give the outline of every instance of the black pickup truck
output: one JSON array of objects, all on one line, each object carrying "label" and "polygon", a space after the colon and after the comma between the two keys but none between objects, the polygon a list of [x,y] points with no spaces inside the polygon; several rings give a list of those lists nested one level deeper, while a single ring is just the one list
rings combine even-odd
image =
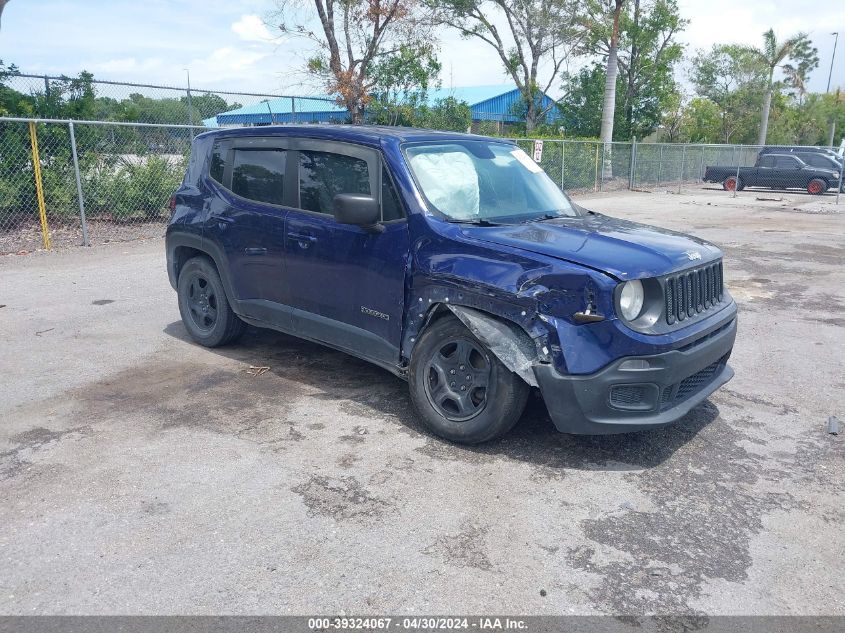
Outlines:
[{"label": "black pickup truck", "polygon": [[707,166],[703,181],[721,183],[724,189],[729,191],[742,190],[746,187],[762,187],[774,189],[803,189],[812,194],[819,195],[830,189],[836,189],[840,184],[840,172],[834,169],[811,166],[793,154],[760,154],[754,167],[718,166]]}]

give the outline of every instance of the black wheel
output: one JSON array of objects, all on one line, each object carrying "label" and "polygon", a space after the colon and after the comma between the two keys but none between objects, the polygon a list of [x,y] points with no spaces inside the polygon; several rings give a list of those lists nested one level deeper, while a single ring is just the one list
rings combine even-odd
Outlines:
[{"label": "black wheel", "polygon": [[178,301],[182,320],[190,336],[198,343],[207,347],[217,347],[234,341],[244,332],[246,325],[231,309],[218,273],[213,263],[207,257],[194,257],[185,263],[180,270],[177,287]]},{"label": "black wheel", "polygon": [[470,444],[484,442],[504,435],[515,425],[524,410],[529,391],[528,384],[508,369],[455,317],[445,317],[432,324],[422,335],[414,350],[409,370],[409,383],[412,402],[428,428],[434,433],[451,441]]},{"label": "black wheel", "polygon": [[813,179],[808,183],[807,188],[808,193],[815,195],[820,195],[826,192],[828,188],[827,182],[822,179],[815,178],[817,179]]}]

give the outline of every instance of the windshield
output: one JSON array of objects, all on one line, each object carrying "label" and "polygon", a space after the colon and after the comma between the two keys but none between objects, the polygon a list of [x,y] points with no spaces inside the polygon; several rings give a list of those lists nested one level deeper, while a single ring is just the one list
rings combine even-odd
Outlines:
[{"label": "windshield", "polygon": [[409,146],[405,148],[406,157],[416,181],[429,204],[450,221],[466,222],[515,223],[545,219],[562,216],[571,217],[579,215],[569,200],[537,164],[522,150],[511,144],[479,140],[475,141],[450,141]]}]

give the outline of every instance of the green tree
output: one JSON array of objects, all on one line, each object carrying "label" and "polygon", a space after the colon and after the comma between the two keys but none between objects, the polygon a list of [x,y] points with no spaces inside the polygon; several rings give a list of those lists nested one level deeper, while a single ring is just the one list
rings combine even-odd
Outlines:
[{"label": "green tree", "polygon": [[816,48],[812,46],[807,34],[800,33],[783,41],[778,41],[772,28],[763,34],[764,42],[762,49],[755,49],[756,53],[767,70],[767,80],[762,110],[758,144],[763,146],[766,142],[772,96],[775,87],[774,74],[776,70],[788,58],[796,63],[789,65],[787,76],[794,84],[798,83],[803,84],[809,71],[817,67],[819,62]]},{"label": "green tree", "polygon": [[391,125],[411,125],[410,121],[414,119],[414,111],[426,102],[429,87],[438,85],[437,78],[442,67],[437,58],[434,44],[428,43],[413,47],[401,45],[398,51],[380,59],[374,64],[372,72],[373,82],[372,92],[374,99],[368,109],[369,120],[376,123]]},{"label": "green tree", "polygon": [[453,97],[436,100],[432,106],[422,108],[418,120],[420,127],[448,131],[465,132],[470,128],[472,121],[470,108],[468,104]]},{"label": "green tree", "polygon": [[[348,111],[352,122],[358,124],[363,122],[365,108],[371,100],[375,81],[373,73],[379,62],[385,57],[399,52],[402,46],[415,50],[432,40],[427,6],[416,0],[368,0],[362,3],[351,0],[276,0],[276,9],[270,19],[282,33],[307,39],[315,46],[314,52],[306,64],[306,71],[321,80],[329,94],[338,95],[338,100]],[[311,28],[315,20],[319,25],[318,29]]]},{"label": "green tree", "polygon": [[697,143],[717,143],[721,141],[723,136],[722,111],[718,104],[705,97],[695,97],[682,109],[681,130],[680,138],[686,142]]},{"label": "green tree", "polygon": [[[540,122],[553,106],[543,104],[542,96],[557,79],[563,64],[584,36],[580,7],[578,0],[428,0],[436,12],[436,18],[439,23],[454,29],[466,37],[479,39],[494,49],[509,76],[520,91],[527,133],[532,131]],[[546,78],[541,77],[541,69],[548,67]]]},{"label": "green tree", "polygon": [[[583,68],[575,75],[563,74],[563,95],[559,101],[562,123],[567,135],[577,137],[598,138],[601,127],[601,116],[605,82],[605,69],[598,64]],[[617,119],[622,115],[618,104],[617,104]]]},{"label": "green tree", "polygon": [[756,51],[748,47],[737,45],[714,45],[709,52],[699,51],[691,60],[690,79],[698,96],[709,99],[719,107],[721,116],[721,141],[726,142],[754,143],[754,132],[762,103],[762,98],[766,83],[766,69]]},{"label": "green tree", "polygon": [[[651,135],[660,124],[663,112],[677,100],[677,88],[673,71],[683,55],[683,46],[675,40],[688,22],[679,16],[676,0],[627,0],[619,14],[617,60],[619,75],[616,81],[613,130],[612,138],[624,140]],[[608,60],[613,49],[615,0],[591,0],[587,18],[584,22],[588,35],[578,52]],[[598,79],[598,73],[591,68],[589,77],[580,73],[574,84],[572,75],[564,75],[566,98],[575,103],[592,99],[592,94],[577,94],[577,82],[585,88],[584,78]],[[607,82],[607,72],[604,68],[601,73],[602,81]]]}]

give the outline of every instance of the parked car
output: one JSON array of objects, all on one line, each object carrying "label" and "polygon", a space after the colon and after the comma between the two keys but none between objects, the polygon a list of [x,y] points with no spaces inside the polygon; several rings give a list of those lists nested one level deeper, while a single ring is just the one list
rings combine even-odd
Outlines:
[{"label": "parked car", "polygon": [[843,164],[842,160],[829,154],[809,152],[795,152],[794,155],[812,167],[827,169],[839,172],[842,170]]},{"label": "parked car", "polygon": [[766,146],[760,149],[759,155],[768,154],[785,154],[789,153],[806,154],[822,154],[842,161],[842,153],[829,147],[803,146]]},{"label": "parked car", "polygon": [[758,157],[768,154],[782,154],[789,153],[793,154],[811,166],[841,171],[843,164],[843,157],[836,151],[830,148],[809,147],[801,146],[794,146],[792,147],[765,147],[760,150]]},{"label": "parked car", "polygon": [[707,166],[703,181],[721,183],[725,190],[742,190],[746,187],[764,187],[772,189],[789,189],[796,188],[805,189],[808,193],[817,195],[825,193],[830,188],[836,189],[840,182],[840,169],[810,166],[796,155],[788,154],[759,154],[754,167],[721,166]]},{"label": "parked car", "polygon": [[532,387],[540,390],[556,428],[566,433],[605,434],[653,428],[678,420],[734,375],[727,362],[737,333],[736,306],[725,286],[721,250],[700,239],[591,212],[572,202],[527,154],[507,141],[469,135],[397,128],[342,126],[288,126],[217,130],[196,136],[185,179],[171,200],[172,216],[166,236],[167,270],[187,332],[199,344],[212,347],[234,342],[248,324],[281,331],[335,348],[371,362],[408,381],[411,400],[424,423],[435,433],[457,442],[478,443],[503,435],[518,421]]}]

